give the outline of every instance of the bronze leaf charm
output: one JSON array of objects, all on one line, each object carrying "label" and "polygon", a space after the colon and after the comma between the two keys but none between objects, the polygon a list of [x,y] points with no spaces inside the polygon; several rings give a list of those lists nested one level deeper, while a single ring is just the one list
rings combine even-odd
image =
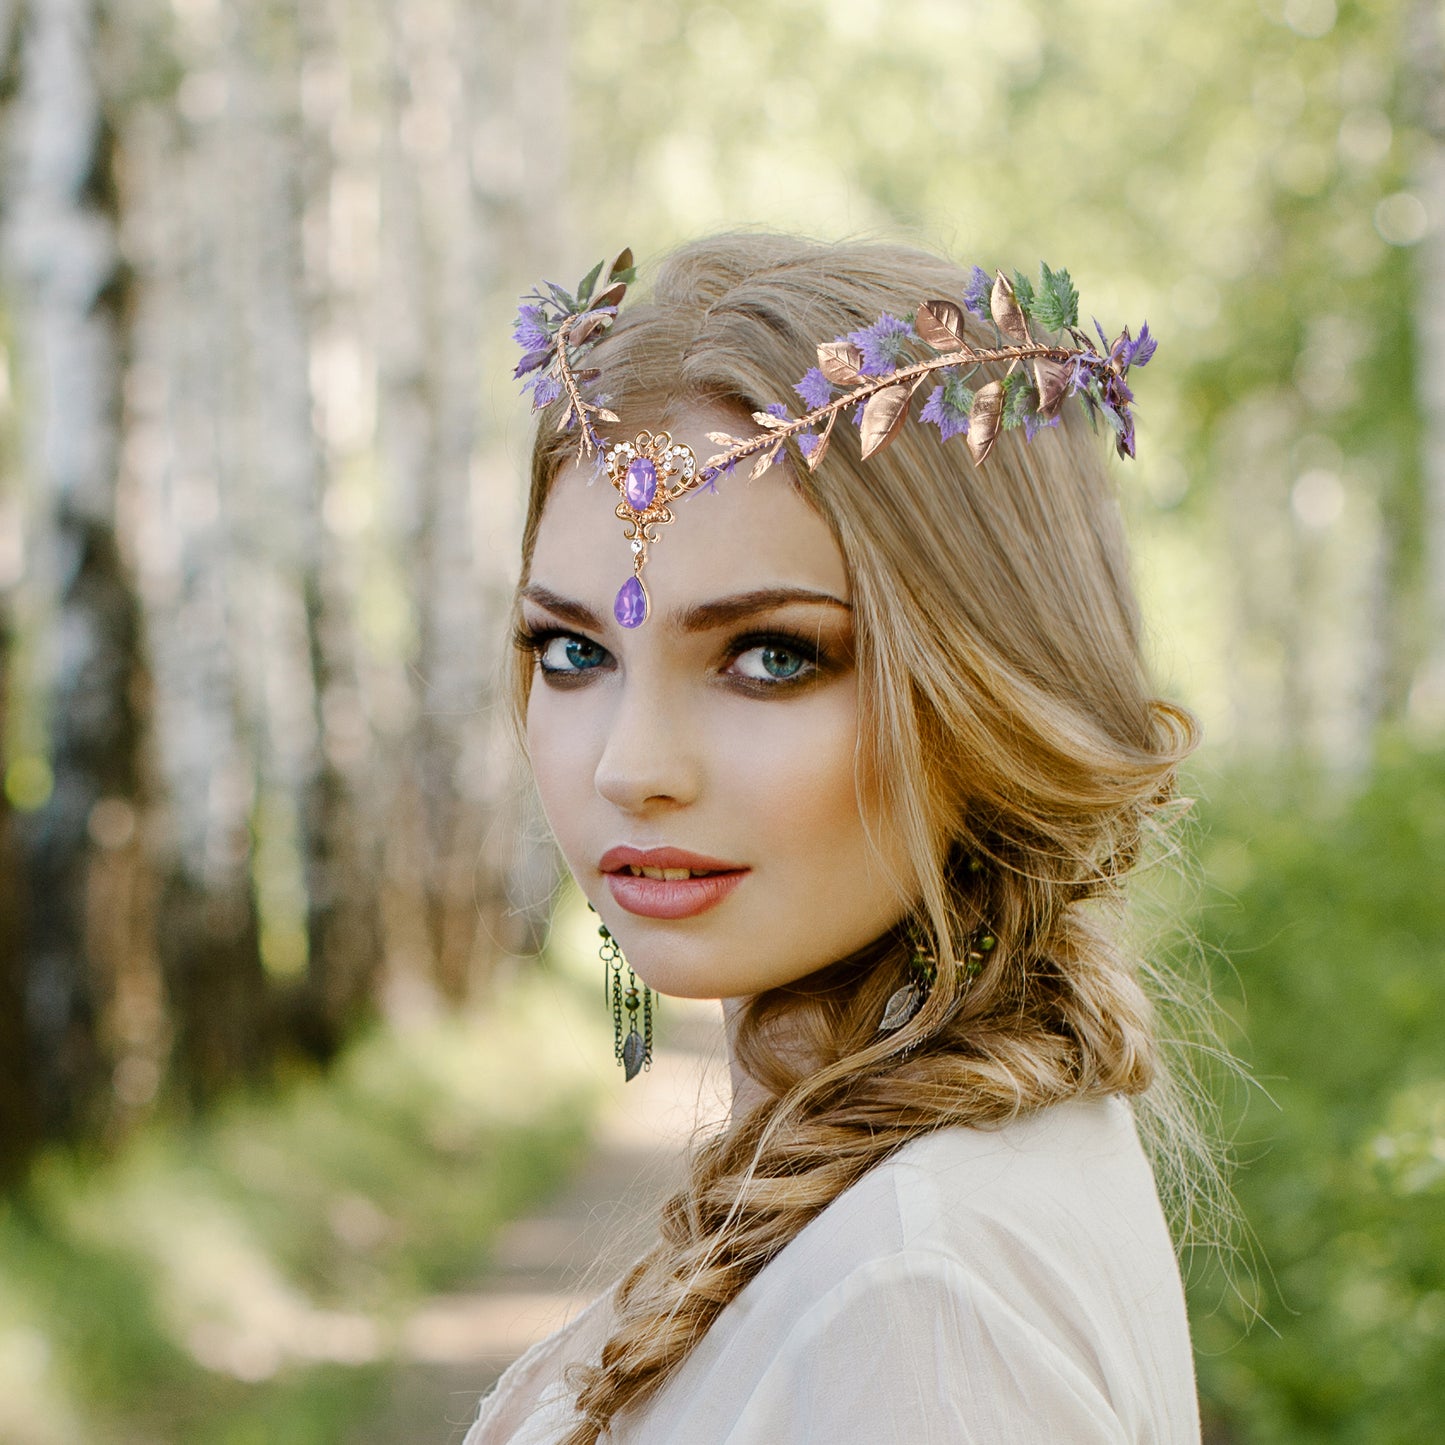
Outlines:
[{"label": "bronze leaf charm", "polygon": [[863,357],[860,348],[849,342],[833,341],[820,344],[817,349],[818,364],[825,377],[836,385],[845,386],[855,385],[862,380],[861,368]]},{"label": "bronze leaf charm", "polygon": [[771,468],[779,453],[782,443],[780,441],[759,457],[749,473],[749,480],[759,477]]},{"label": "bronze leaf charm", "polygon": [[861,457],[865,460],[888,445],[898,434],[907,418],[914,388],[904,382],[886,387],[870,396],[864,405],[861,430]]},{"label": "bronze leaf charm", "polygon": [[965,439],[976,464],[982,465],[992,448],[1000,429],[1005,398],[1004,383],[996,380],[988,383],[976,393],[970,412],[968,432]]},{"label": "bronze leaf charm", "polygon": [[993,319],[1011,343],[1020,346],[1030,345],[1032,341],[1023,311],[1016,297],[1012,284],[1000,269],[996,274],[994,286],[991,293],[990,308]]},{"label": "bronze leaf charm", "polygon": [[627,287],[626,282],[615,282],[592,300],[591,305],[593,309],[597,309],[608,306],[619,306],[626,293]]},{"label": "bronze leaf charm", "polygon": [[1040,415],[1047,419],[1052,419],[1067,394],[1070,380],[1070,368],[1063,363],[1042,358],[1035,361],[1034,368],[1039,398],[1037,409]]},{"label": "bronze leaf charm", "polygon": [[585,315],[581,319],[572,329],[567,338],[570,345],[581,346],[591,339],[611,321],[611,316],[594,309]]},{"label": "bronze leaf charm", "polygon": [[832,430],[840,412],[834,411],[829,416],[822,432],[812,452],[805,458],[808,471],[815,471],[828,451]]},{"label": "bronze leaf charm", "polygon": [[962,309],[952,301],[935,299],[921,304],[915,317],[915,330],[922,340],[937,351],[948,352],[966,348],[963,335],[964,325]]}]

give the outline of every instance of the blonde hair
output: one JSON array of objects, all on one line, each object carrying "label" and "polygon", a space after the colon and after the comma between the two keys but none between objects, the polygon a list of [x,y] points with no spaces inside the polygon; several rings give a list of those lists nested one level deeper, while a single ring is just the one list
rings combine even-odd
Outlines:
[{"label": "blonde hair", "polygon": [[[937,943],[938,977],[921,1011],[895,1035],[877,1033],[886,1000],[908,977],[909,944],[901,927],[803,981],[752,998],[735,1028],[734,1049],[768,1100],[696,1151],[687,1185],[662,1210],[660,1239],[619,1284],[614,1328],[597,1365],[574,1368],[579,1418],[565,1445],[588,1445],[663,1384],[742,1287],[845,1189],[911,1139],[950,1125],[989,1127],[1068,1098],[1141,1094],[1140,1124],[1165,1175],[1212,1176],[1211,1153],[1160,1056],[1154,1008],[1107,908],[1145,840],[1173,811],[1175,771],[1197,741],[1192,718],[1148,690],[1120,513],[1097,445],[1071,403],[1064,423],[1026,444],[1019,432],[1004,433],[983,469],[927,425],[911,422],[889,449],[861,463],[855,429],[843,424],[817,473],[794,467],[796,485],[831,526],[848,566],[857,631],[860,756],[915,865],[916,913]],[[659,269],[650,304],[628,303],[595,357],[611,407],[656,429],[702,403],[755,411],[784,398],[813,361],[816,344],[934,296],[960,296],[967,278],[955,265],[900,246],[733,234],[685,245]],[[524,542],[524,580],[551,482],[576,445],[547,414],[538,429]],[[959,954],[985,923],[999,940],[981,975],[965,985]],[[532,658],[519,654],[514,695],[525,712]]]}]

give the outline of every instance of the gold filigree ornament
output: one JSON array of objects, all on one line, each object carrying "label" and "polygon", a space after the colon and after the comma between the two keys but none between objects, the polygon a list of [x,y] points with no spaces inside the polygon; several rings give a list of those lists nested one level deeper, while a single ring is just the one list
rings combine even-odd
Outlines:
[{"label": "gold filigree ornament", "polygon": [[675,520],[669,504],[697,486],[701,480],[695,455],[689,446],[674,441],[668,432],[641,431],[633,441],[615,443],[604,453],[607,476],[622,497],[614,511],[624,523],[633,556],[633,576],[622,585],[614,600],[614,614],[619,624],[630,629],[647,620],[651,601],[641,575],[647,559],[649,546],[660,540],[655,529]]}]

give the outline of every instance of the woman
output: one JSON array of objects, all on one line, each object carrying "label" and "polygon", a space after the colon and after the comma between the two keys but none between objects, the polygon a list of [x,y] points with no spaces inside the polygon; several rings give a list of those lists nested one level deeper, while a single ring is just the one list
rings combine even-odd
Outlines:
[{"label": "woman", "polygon": [[571,871],[602,919],[603,952],[617,976],[618,1053],[632,1075],[647,1057],[647,991],[627,993],[620,957],[659,993],[723,1000],[736,1094],[729,1126],[697,1151],[688,1185],[663,1209],[660,1241],[618,1286],[513,1367],[484,1404],[466,1442],[979,1442],[1182,1442],[1199,1435],[1181,1283],[1135,1114],[1160,1159],[1208,1158],[1158,1055],[1152,1007],[1109,908],[1144,839],[1171,811],[1175,770],[1195,741],[1189,716],[1148,692],[1118,510],[1084,406],[1111,423],[1120,452],[1133,453],[1126,372],[1154,349],[1146,331],[1095,347],[1072,326],[1077,299],[1061,271],[1029,291],[900,247],[735,234],[685,246],[660,267],[650,304],[614,310],[631,272],[625,255],[599,295],[540,292],[518,323],[539,422],[519,591],[517,701],[543,806]]}]

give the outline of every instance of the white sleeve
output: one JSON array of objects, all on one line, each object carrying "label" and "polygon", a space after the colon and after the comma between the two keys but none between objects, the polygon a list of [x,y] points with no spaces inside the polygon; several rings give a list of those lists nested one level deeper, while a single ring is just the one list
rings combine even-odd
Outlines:
[{"label": "white sleeve", "polygon": [[1009,1302],[953,1261],[938,1255],[903,1252],[867,1262],[823,1296],[801,1317],[726,1436],[727,1445],[993,1445],[1037,1445],[1046,1441],[1068,1441],[1070,1445],[1126,1445],[1127,1435],[1088,1362],[1060,1336],[1052,1339],[1010,1307]]}]

